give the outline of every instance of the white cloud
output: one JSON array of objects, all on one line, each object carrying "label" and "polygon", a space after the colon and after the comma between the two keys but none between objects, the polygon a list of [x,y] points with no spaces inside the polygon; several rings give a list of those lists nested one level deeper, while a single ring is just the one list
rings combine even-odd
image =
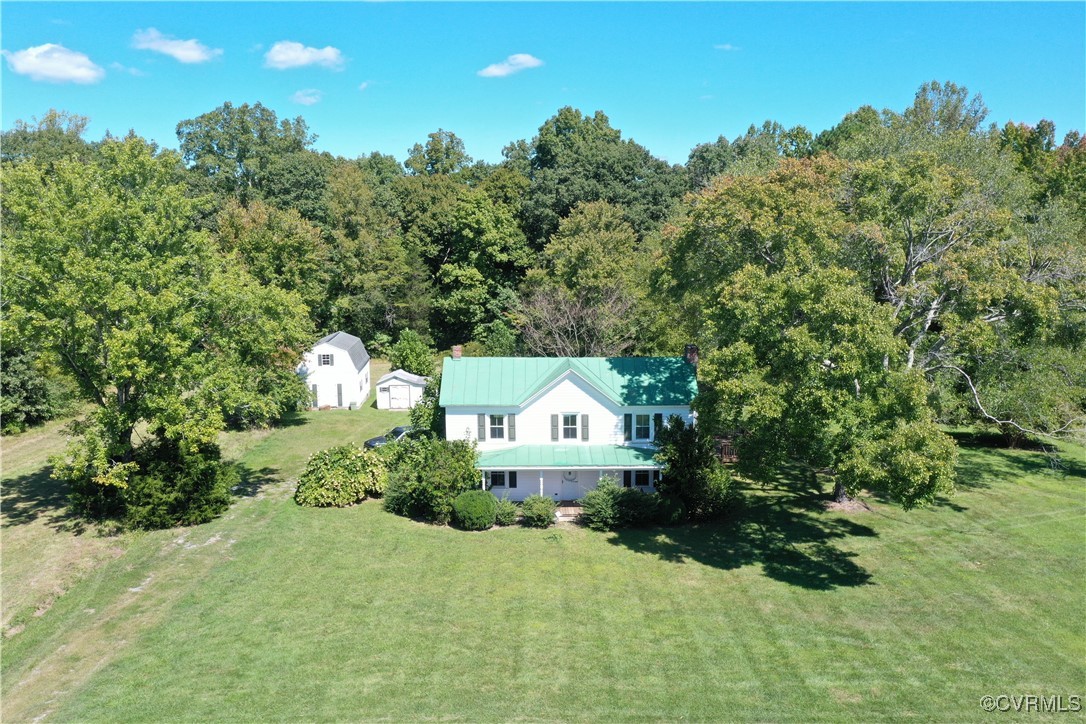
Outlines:
[{"label": "white cloud", "polygon": [[340,50],[330,46],[320,49],[304,46],[300,43],[292,41],[277,41],[265,55],[265,67],[280,69],[286,69],[311,65],[318,65],[334,69],[341,69],[344,64],[344,60]]},{"label": "white cloud", "polygon": [[295,92],[290,98],[293,102],[308,106],[318,103],[322,98],[323,93],[319,90],[315,89],[304,89]]},{"label": "white cloud", "polygon": [[740,48],[729,43],[722,44],[715,44],[713,49],[724,51],[736,51],[740,50]]},{"label": "white cloud", "polygon": [[142,77],[148,74],[138,68],[125,66],[118,62],[112,62],[109,67],[113,70],[138,77]]},{"label": "white cloud", "polygon": [[369,81],[363,81],[358,87],[359,91],[364,91],[369,87],[370,83]]},{"label": "white cloud", "polygon": [[133,48],[144,50],[149,50],[167,55],[182,63],[190,64],[206,62],[222,54],[223,50],[209,48],[196,39],[180,40],[163,34],[153,27],[145,30],[137,30],[132,39]]},{"label": "white cloud", "polygon": [[543,61],[529,54],[512,54],[505,61],[493,64],[477,72],[477,75],[484,77],[504,77],[521,71],[527,69],[538,67],[544,65]]},{"label": "white cloud", "polygon": [[4,50],[0,52],[7,60],[10,69],[17,74],[26,75],[36,81],[45,81],[59,83],[69,82],[81,84],[91,84],[99,82],[105,75],[104,69],[94,63],[84,54],[57,44],[46,44],[14,52]]}]

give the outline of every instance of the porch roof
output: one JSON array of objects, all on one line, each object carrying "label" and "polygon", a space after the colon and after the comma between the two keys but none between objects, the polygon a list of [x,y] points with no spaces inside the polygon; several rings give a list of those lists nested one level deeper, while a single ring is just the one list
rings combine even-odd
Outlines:
[{"label": "porch roof", "polygon": [[481,469],[590,469],[609,468],[636,469],[656,469],[661,466],[654,460],[655,448],[614,445],[520,445],[498,449],[479,452],[477,467]]}]

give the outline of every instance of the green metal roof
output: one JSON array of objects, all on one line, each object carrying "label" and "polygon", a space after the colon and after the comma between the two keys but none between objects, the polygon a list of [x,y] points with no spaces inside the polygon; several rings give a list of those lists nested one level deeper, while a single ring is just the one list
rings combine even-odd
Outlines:
[{"label": "green metal roof", "polygon": [[568,469],[585,468],[659,468],[659,464],[654,461],[655,448],[612,445],[521,445],[499,449],[480,452],[477,467],[485,469],[552,468]]},{"label": "green metal roof", "polygon": [[444,406],[471,405],[498,406],[519,406],[569,370],[576,373],[618,405],[629,406],[689,405],[697,391],[695,369],[681,357],[544,358],[536,357],[466,357],[456,360],[446,357],[443,364],[439,405]]}]

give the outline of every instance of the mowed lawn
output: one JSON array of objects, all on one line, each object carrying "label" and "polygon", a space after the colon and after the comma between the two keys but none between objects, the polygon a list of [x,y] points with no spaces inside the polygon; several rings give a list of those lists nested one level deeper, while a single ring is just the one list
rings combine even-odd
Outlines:
[{"label": "mowed lawn", "polygon": [[279,431],[230,437],[225,447],[246,466],[248,481],[237,504],[221,519],[205,526],[125,537],[122,551],[86,573],[42,615],[25,617],[25,629],[3,641],[3,721],[188,720],[708,720],[802,721],[853,719],[982,720],[981,696],[1005,694],[1083,695],[1086,687],[1086,467],[1083,448],[1066,448],[1063,470],[1054,470],[1043,453],[963,446],[959,493],[933,509],[908,512],[872,498],[870,512],[826,512],[819,497],[790,487],[748,489],[734,519],[722,525],[603,534],[568,525],[543,531],[514,528],[471,533],[421,524],[386,514],[377,501],[342,510],[301,509],[291,501],[292,484],[311,450],[383,431],[404,419],[368,408],[358,412],[307,413]]}]

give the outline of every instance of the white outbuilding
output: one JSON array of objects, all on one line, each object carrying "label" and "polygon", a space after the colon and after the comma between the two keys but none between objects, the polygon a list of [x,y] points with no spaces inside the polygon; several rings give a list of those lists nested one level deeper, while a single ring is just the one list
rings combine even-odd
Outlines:
[{"label": "white outbuilding", "polygon": [[396,410],[413,408],[421,398],[428,378],[406,372],[399,368],[385,375],[377,381],[377,405],[379,409],[387,409]]},{"label": "white outbuilding", "polygon": [[302,363],[298,368],[298,374],[303,376],[310,391],[316,407],[361,407],[370,395],[370,356],[360,338],[339,330],[319,340],[310,351],[305,354]]}]

